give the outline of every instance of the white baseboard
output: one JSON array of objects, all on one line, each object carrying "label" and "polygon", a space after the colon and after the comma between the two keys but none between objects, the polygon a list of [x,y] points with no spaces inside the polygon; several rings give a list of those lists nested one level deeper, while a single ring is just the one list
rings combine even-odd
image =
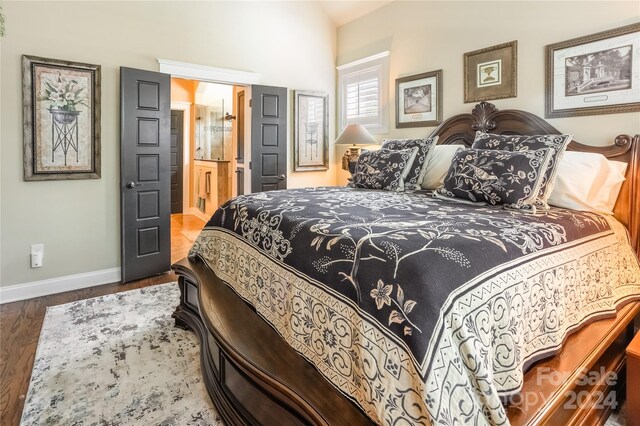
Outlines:
[{"label": "white baseboard", "polygon": [[111,283],[120,282],[121,278],[121,268],[111,268],[102,270],[60,277],[32,282],[0,287],[0,304],[8,303],[58,293]]}]

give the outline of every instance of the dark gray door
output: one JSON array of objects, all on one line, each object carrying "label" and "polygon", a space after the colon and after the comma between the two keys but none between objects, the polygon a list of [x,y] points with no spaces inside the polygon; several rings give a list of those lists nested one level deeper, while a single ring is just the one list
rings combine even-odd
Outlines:
[{"label": "dark gray door", "polygon": [[171,110],[170,151],[171,183],[170,185],[171,201],[171,214],[183,213],[183,122],[184,112],[179,110]]},{"label": "dark gray door", "polygon": [[251,135],[251,193],[287,188],[287,146],[286,142],[287,134],[287,88],[253,85],[252,89]]},{"label": "dark gray door", "polygon": [[121,255],[122,281],[127,282],[165,272],[170,270],[170,75],[122,67],[120,71],[121,135]]}]

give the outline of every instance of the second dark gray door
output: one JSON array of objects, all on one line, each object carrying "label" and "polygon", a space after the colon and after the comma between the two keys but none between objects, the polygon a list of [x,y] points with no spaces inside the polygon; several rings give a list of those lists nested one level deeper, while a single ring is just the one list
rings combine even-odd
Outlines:
[{"label": "second dark gray door", "polygon": [[127,282],[166,272],[170,269],[171,248],[170,243],[170,75],[122,67],[120,71],[121,133],[121,257],[122,281]]},{"label": "second dark gray door", "polygon": [[287,88],[253,85],[251,95],[251,192],[257,192],[281,189],[286,189],[287,185]]},{"label": "second dark gray door", "polygon": [[184,112],[179,110],[171,110],[170,156],[171,178],[170,190],[171,192],[171,214],[183,213],[183,122]]}]

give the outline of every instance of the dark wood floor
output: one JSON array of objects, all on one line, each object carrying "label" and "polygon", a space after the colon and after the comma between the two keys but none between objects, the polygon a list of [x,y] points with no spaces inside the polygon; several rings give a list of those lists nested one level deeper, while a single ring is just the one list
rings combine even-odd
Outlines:
[{"label": "dark wood floor", "polygon": [[[162,275],[125,284],[115,283],[0,305],[0,425],[7,426],[19,424],[28,387],[40,332],[47,307],[118,292],[165,283],[178,280],[172,272]],[[173,215],[171,222],[172,246],[172,261],[176,261],[186,256],[195,234],[205,223],[192,215]]]}]

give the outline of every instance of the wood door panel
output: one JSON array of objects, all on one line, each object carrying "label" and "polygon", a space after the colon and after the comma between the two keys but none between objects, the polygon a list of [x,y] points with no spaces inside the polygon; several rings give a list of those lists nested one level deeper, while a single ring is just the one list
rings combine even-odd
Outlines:
[{"label": "wood door panel", "polygon": [[179,110],[171,110],[171,117],[170,152],[171,182],[170,184],[171,210],[171,214],[183,213],[183,207],[183,134],[184,112]]},{"label": "wood door panel", "polygon": [[257,192],[287,188],[287,146],[286,142],[287,128],[287,89],[279,87],[259,86],[252,86],[251,140],[251,192]]},{"label": "wood door panel", "polygon": [[137,108],[143,110],[159,111],[160,105],[160,83],[153,81],[137,81],[137,91],[138,97]]},{"label": "wood door panel", "polygon": [[137,145],[144,145],[159,146],[159,120],[154,118],[137,118],[138,126],[138,132]]},{"label": "wood door panel", "polygon": [[159,217],[160,212],[159,197],[159,193],[156,189],[152,191],[141,191],[137,193],[138,198],[137,203],[138,208],[138,212],[137,219],[140,220],[151,219],[155,219]]},{"label": "wood door panel", "polygon": [[170,235],[170,75],[123,67],[120,71],[121,129],[121,222],[122,230],[121,253],[122,282],[126,282],[166,272],[170,269],[171,252]]}]

